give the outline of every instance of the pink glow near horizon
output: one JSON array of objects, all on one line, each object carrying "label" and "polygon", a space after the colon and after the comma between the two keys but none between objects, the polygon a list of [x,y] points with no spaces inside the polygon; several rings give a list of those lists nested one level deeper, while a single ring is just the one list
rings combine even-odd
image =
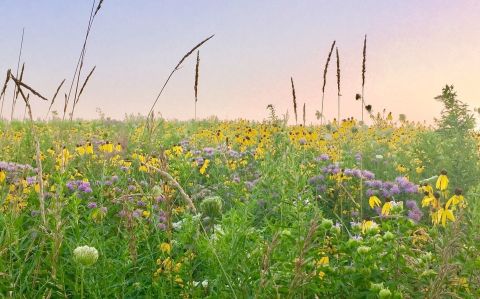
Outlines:
[{"label": "pink glow near horizon", "polygon": [[[361,68],[363,35],[368,34],[365,99],[377,111],[385,109],[396,114],[406,114],[408,119],[431,122],[441,108],[434,98],[446,83],[455,85],[459,98],[473,107],[480,107],[480,90],[478,86],[480,75],[480,1],[462,1],[352,1],[333,3],[325,1],[244,1],[233,2],[221,1],[164,1],[144,1],[137,3],[124,0],[106,1],[94,26],[87,53],[85,73],[96,64],[97,69],[76,111],[76,117],[97,118],[97,106],[108,116],[121,120],[125,114],[146,114],[165,79],[180,57],[195,44],[213,32],[217,35],[200,49],[201,56],[198,116],[203,118],[215,115],[222,119],[244,118],[260,120],[269,116],[265,106],[273,103],[279,115],[289,111],[291,121],[294,115],[291,102],[290,75],[294,78],[298,104],[307,106],[307,122],[318,123],[314,113],[320,109],[323,68],[331,42],[335,39],[339,47],[342,77],[341,117],[360,117],[360,105],[354,98],[361,88]],[[6,32],[0,39],[0,69],[2,79],[8,67],[15,69],[21,28],[26,28],[23,60],[27,63],[25,81],[50,97],[62,79],[70,80],[80,48],[88,16],[89,1],[70,3],[58,0],[46,3],[19,1],[0,1],[0,25]],[[195,60],[193,55],[174,76],[159,101],[156,109],[167,119],[193,119],[193,85]],[[333,119],[337,114],[335,64],[333,57],[329,69],[325,102],[327,119]],[[49,105],[35,101],[34,114],[42,118]],[[7,95],[3,116],[9,115],[11,95]],[[23,117],[23,104],[16,108],[16,117]],[[61,112],[63,103],[60,99],[53,109]]]}]

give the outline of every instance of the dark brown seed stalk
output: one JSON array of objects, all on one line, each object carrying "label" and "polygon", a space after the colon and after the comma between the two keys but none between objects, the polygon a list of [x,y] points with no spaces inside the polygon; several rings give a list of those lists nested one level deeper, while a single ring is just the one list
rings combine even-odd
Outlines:
[{"label": "dark brown seed stalk", "polygon": [[304,103],[303,108],[303,125],[305,128],[306,122],[306,103]]},{"label": "dark brown seed stalk", "polygon": [[297,109],[296,94],[293,79],[293,77],[291,77],[292,96],[293,100],[293,105],[295,117],[295,121],[297,125],[298,120],[297,113]]},{"label": "dark brown seed stalk", "polygon": [[177,71],[181,65],[185,60],[187,58],[196,50],[209,40],[215,36],[213,35],[212,35],[202,41],[194,47],[182,57],[175,67],[171,72],[166,80],[163,85],[152,106],[149,111],[148,116],[147,114],[147,119],[150,118],[151,114],[152,114],[156,104],[166,86],[173,75],[175,71]]},{"label": "dark brown seed stalk", "polygon": [[366,34],[364,40],[363,53],[362,72],[362,92],[361,96],[362,104],[362,115],[361,113],[362,120],[361,118],[363,124],[364,118],[364,112],[363,107],[365,106],[364,97],[364,88],[365,82],[366,64],[366,48],[367,36]]},{"label": "dark brown seed stalk", "polygon": [[60,84],[57,89],[51,101],[51,105],[50,103],[47,113],[45,117],[45,120],[47,120],[49,112],[50,112],[52,107],[59,92],[59,91],[65,82],[66,80],[65,78]]},{"label": "dark brown seed stalk", "polygon": [[[20,79],[19,79],[21,83],[23,81],[23,77],[25,66],[25,62],[24,64],[23,62],[21,71],[20,75]],[[17,99],[19,94],[19,92],[18,90],[15,96],[15,99]]]},{"label": "dark brown seed stalk", "polygon": [[336,41],[334,40],[331,46],[330,52],[329,52],[326,63],[324,68],[323,79],[323,83],[322,92],[324,93],[325,91],[326,81],[328,66],[331,59],[331,56],[333,52]]},{"label": "dark brown seed stalk", "polygon": [[77,98],[75,102],[76,103],[78,103],[79,99],[83,92],[85,87],[89,80],[96,68],[96,67],[95,65],[88,75],[85,80],[81,88]]},{"label": "dark brown seed stalk", "polygon": [[10,73],[10,76],[13,81],[14,81],[17,86],[17,88],[19,87],[23,87],[30,91],[33,94],[43,100],[48,101],[48,99],[43,96],[38,92],[31,87],[26,84],[22,82],[16,78]]},{"label": "dark brown seed stalk", "polygon": [[341,90],[340,85],[341,81],[340,78],[341,78],[340,73],[340,61],[339,56],[338,47],[336,47],[336,56],[337,62],[336,60],[337,68],[337,90],[338,102],[338,106],[337,119],[339,125],[340,123],[340,102]]},{"label": "dark brown seed stalk", "polygon": [[324,114],[324,104],[325,90],[327,74],[328,67],[333,51],[336,41],[334,40],[331,46],[330,52],[329,52],[326,63],[324,68],[323,79],[322,93],[321,112],[321,124],[323,124]]},{"label": "dark brown seed stalk", "polygon": [[199,51],[197,51],[197,56],[195,72],[195,83],[194,87],[195,97],[195,102],[199,101],[198,100],[198,88],[199,70],[199,64],[200,62]]}]

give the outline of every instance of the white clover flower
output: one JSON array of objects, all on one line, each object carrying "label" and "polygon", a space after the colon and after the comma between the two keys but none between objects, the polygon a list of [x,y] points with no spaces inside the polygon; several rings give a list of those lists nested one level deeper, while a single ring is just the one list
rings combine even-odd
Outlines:
[{"label": "white clover flower", "polygon": [[76,248],[73,252],[75,261],[79,263],[84,266],[89,266],[93,265],[97,261],[99,254],[96,248],[85,245],[86,246],[80,246]]},{"label": "white clover flower", "polygon": [[381,155],[377,154],[375,157],[375,158],[380,160],[383,159],[383,155]]},{"label": "white clover flower", "polygon": [[201,281],[203,282],[201,283],[204,288],[207,288],[209,283],[208,280],[203,280],[205,281]]}]

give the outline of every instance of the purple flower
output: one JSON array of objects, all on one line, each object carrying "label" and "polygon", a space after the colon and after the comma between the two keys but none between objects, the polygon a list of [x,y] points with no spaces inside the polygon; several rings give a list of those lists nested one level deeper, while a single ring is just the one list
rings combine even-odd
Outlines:
[{"label": "purple flower", "polygon": [[406,203],[406,207],[409,209],[413,210],[418,209],[418,206],[416,201],[412,200],[407,200]]},{"label": "purple flower", "polygon": [[166,225],[163,223],[158,223],[157,225],[158,229],[162,230],[166,230]]},{"label": "purple flower", "polygon": [[423,215],[422,211],[417,208],[418,209],[413,209],[408,212],[408,217],[415,222],[418,223],[421,219]]},{"label": "purple flower", "polygon": [[210,147],[206,147],[203,149],[203,153],[204,152],[206,156],[213,156],[215,152],[215,149]]},{"label": "purple flower", "polygon": [[362,173],[362,175],[365,179],[370,180],[374,178],[375,176],[376,175],[372,172],[367,170],[363,170]]},{"label": "purple flower", "polygon": [[400,194],[400,188],[396,185],[395,185],[390,189],[390,193],[394,195],[396,194]]},{"label": "purple flower", "polygon": [[306,145],[307,143],[306,139],[305,138],[301,138],[299,141],[299,144],[302,145]]},{"label": "purple flower", "polygon": [[366,194],[369,198],[370,197],[374,195],[378,192],[377,191],[372,189],[368,189],[366,190]]},{"label": "purple flower", "polygon": [[119,178],[117,175],[115,175],[111,177],[111,181],[115,183],[116,182],[120,179]]},{"label": "purple flower", "polygon": [[344,171],[344,175],[349,176],[353,176],[354,174],[354,170],[350,169],[345,169]]},{"label": "purple flower", "polygon": [[318,176],[311,177],[308,181],[309,184],[312,185],[318,184],[320,182],[324,180],[324,176],[322,175],[316,175]]},{"label": "purple flower", "polygon": [[356,153],[355,156],[356,161],[361,161],[362,157],[361,153]]},{"label": "purple flower", "polygon": [[36,177],[34,176],[30,177],[27,177],[26,180],[28,185],[31,185],[35,183],[36,181]]},{"label": "purple flower", "polygon": [[97,207],[97,203],[95,202],[89,202],[87,205],[88,208],[91,209],[96,208]]},{"label": "purple flower", "polygon": [[327,189],[325,185],[320,185],[316,187],[316,189],[318,193],[322,193],[326,191],[326,189]]},{"label": "purple flower", "polygon": [[75,187],[75,186],[74,182],[70,181],[66,183],[66,186],[70,191],[74,191]]},{"label": "purple flower", "polygon": [[155,201],[158,203],[164,202],[165,200],[165,196],[163,195],[159,195],[159,196],[155,198]]},{"label": "purple flower", "polygon": [[326,161],[330,159],[329,155],[327,154],[323,154],[321,155],[317,158],[321,161]]},{"label": "purple flower", "polygon": [[146,205],[146,203],[140,200],[138,202],[137,200],[137,205],[140,207],[145,207]]},{"label": "purple flower", "polygon": [[130,185],[127,187],[128,191],[135,191],[136,190],[136,186],[132,185]]},{"label": "purple flower", "polygon": [[107,213],[108,209],[107,207],[102,206],[100,209],[101,212],[105,214]]}]

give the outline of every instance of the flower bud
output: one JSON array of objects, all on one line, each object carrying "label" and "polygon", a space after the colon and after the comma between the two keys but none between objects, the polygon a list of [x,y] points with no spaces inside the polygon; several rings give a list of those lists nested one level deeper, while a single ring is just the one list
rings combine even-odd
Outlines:
[{"label": "flower bud", "polygon": [[96,248],[85,245],[86,246],[80,246],[76,248],[73,252],[75,261],[79,263],[84,266],[90,266],[94,264],[97,260],[99,255],[97,250]]},{"label": "flower bud", "polygon": [[383,299],[385,298],[389,298],[392,294],[390,290],[388,289],[381,289],[379,292],[379,298]]}]

